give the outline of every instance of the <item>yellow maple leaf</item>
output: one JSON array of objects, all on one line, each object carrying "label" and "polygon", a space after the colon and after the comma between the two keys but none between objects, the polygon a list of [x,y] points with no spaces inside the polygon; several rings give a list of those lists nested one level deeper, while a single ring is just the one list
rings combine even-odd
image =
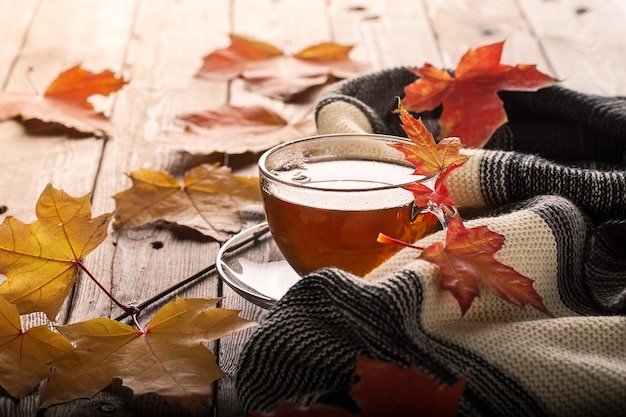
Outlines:
[{"label": "yellow maple leaf", "polygon": [[252,178],[234,175],[229,168],[212,164],[203,164],[186,172],[182,186],[170,173],[145,169],[135,171],[130,174],[133,184],[131,188],[114,195],[117,205],[116,217],[112,227],[116,229],[132,228],[161,220],[192,228],[219,241],[223,241],[241,229],[242,222],[238,211],[244,206],[261,201],[258,178]]},{"label": "yellow maple leaf", "polygon": [[53,362],[54,370],[47,387],[44,400],[44,406],[91,396],[104,388],[115,378],[123,379],[124,385],[132,389],[136,396],[151,392],[157,393],[169,401],[178,402],[192,409],[198,405],[201,397],[209,392],[211,383],[223,375],[212,352],[204,346],[203,342],[211,341],[256,324],[238,316],[238,311],[219,308],[213,308],[221,299],[186,299],[176,298],[156,313],[143,331],[110,319],[101,318],[59,327],[59,332],[75,344],[75,350]]},{"label": "yellow maple leaf", "polygon": [[69,292],[77,276],[79,262],[106,238],[107,228],[112,216],[109,212],[92,219],[89,195],[73,197],[48,185],[41,194],[36,206],[36,213],[38,220],[30,224],[25,224],[9,215],[0,226],[0,272],[8,278],[0,286],[0,295],[16,305],[20,314],[42,311],[53,321]]},{"label": "yellow maple leaf", "polygon": [[49,362],[72,349],[71,343],[57,333],[49,329],[47,325],[42,325],[23,331],[21,326],[20,315],[15,305],[0,297],[0,385],[11,395],[19,399],[26,395],[42,380],[49,377],[51,370]]}]

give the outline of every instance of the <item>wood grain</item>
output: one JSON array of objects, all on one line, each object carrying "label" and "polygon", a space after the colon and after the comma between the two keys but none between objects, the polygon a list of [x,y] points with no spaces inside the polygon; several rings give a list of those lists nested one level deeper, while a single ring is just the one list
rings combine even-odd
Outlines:
[{"label": "wood grain", "polygon": [[[244,105],[262,104],[290,118],[310,117],[319,89],[290,102],[276,101],[247,90],[242,80],[214,81],[194,77],[205,54],[228,45],[230,32],[264,40],[290,53],[323,41],[354,45],[351,58],[370,64],[371,71],[398,66],[420,66],[426,62],[451,69],[468,49],[505,39],[504,63],[536,63],[541,70],[562,79],[565,86],[586,92],[611,95],[626,94],[625,64],[626,48],[626,6],[619,0],[396,0],[125,0],[0,0],[0,84],[2,91],[31,92],[48,84],[61,70],[80,62],[92,70],[111,69],[126,77],[130,84],[110,98],[96,98],[96,105],[110,115],[114,128],[110,138],[73,139],[60,135],[31,136],[17,120],[0,122],[0,206],[8,207],[0,221],[10,214],[27,223],[35,220],[34,209],[38,196],[48,182],[76,196],[92,192],[93,216],[116,209],[113,195],[131,186],[127,173],[142,168],[167,171],[179,178],[190,168],[206,162],[224,162],[243,174],[256,175],[256,155],[189,155],[155,139],[180,126],[174,121],[178,114],[226,104]],[[137,304],[213,263],[220,244],[192,232],[162,225],[110,233],[106,241],[84,260],[88,269],[124,303]],[[118,382],[95,397],[39,410],[41,386],[19,402],[0,397],[0,416],[40,416],[103,415],[98,407],[109,405],[114,416],[185,416],[190,414],[151,395],[133,400],[130,392]],[[235,392],[237,361],[244,344],[254,329],[248,329],[207,345],[217,356],[226,376],[214,384],[197,415],[225,417],[242,416]],[[115,317],[122,312],[83,274],[57,319],[60,325],[98,317]],[[186,297],[224,297],[221,306],[241,310],[241,316],[260,322],[267,312],[245,300],[220,281],[215,272],[211,273],[171,294]],[[164,298],[143,312],[142,323],[171,298]],[[25,327],[46,321],[41,314],[24,316]],[[25,74],[32,66],[38,87]],[[254,252],[260,261],[267,254]]]},{"label": "wood grain", "polygon": [[587,93],[606,95],[626,95],[626,78],[623,71],[626,54],[626,9],[622,0],[611,0],[599,2],[590,0],[547,2],[539,0],[522,0],[520,3],[529,22],[541,44],[554,70],[554,75],[562,81],[562,85]]}]

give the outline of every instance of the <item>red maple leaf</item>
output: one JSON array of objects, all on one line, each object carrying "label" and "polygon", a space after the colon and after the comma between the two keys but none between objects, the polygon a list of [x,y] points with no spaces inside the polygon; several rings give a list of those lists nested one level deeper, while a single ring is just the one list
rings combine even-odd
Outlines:
[{"label": "red maple leaf", "polygon": [[433,188],[428,186],[423,183],[413,183],[403,186],[403,188],[413,193],[414,197],[414,201],[417,206],[421,208],[426,208],[431,203],[440,207],[444,205],[453,207],[457,204],[450,198],[448,190],[444,182],[448,175],[455,169],[462,165],[457,164],[449,166],[438,176]]},{"label": "red maple leaf", "polygon": [[465,388],[466,382],[464,377],[459,378],[452,386],[439,384],[435,379],[419,370],[415,365],[405,368],[387,362],[373,360],[363,356],[358,356],[356,368],[354,373],[358,378],[358,382],[354,383],[350,391],[350,395],[362,411],[362,416],[373,417],[393,416],[398,417],[450,417],[455,416],[458,410],[458,402]]},{"label": "red maple leaf", "polygon": [[261,105],[244,106],[224,105],[196,112],[177,115],[177,119],[186,123],[183,132],[173,131],[167,132],[154,138],[152,142],[168,145],[192,154],[209,154],[215,152],[219,152],[231,154],[242,154],[248,152],[260,152],[280,143],[301,137],[309,136],[316,133],[315,123],[312,117],[306,116],[299,119],[288,119]]},{"label": "red maple leaf", "polygon": [[456,215],[450,218],[447,230],[445,246],[442,242],[437,242],[423,250],[419,257],[439,265],[440,275],[439,280],[441,289],[450,291],[460,305],[463,315],[469,309],[475,297],[479,296],[479,289],[481,285],[501,298],[521,308],[528,304],[540,311],[550,315],[542,300],[533,287],[533,280],[520,274],[512,268],[494,259],[493,255],[503,246],[505,239],[503,235],[492,231],[486,226],[479,226],[472,228],[465,228],[460,216]]},{"label": "red maple leaf", "polygon": [[533,91],[553,84],[557,80],[538,71],[535,65],[522,64],[513,66],[500,63],[504,41],[470,50],[461,58],[453,75],[446,71],[434,67],[428,63],[420,68],[411,70],[421,78],[405,87],[404,105],[409,110],[418,113],[433,109],[443,103],[443,109],[440,120],[440,137],[459,137],[466,146],[476,148],[484,146],[496,129],[508,121],[506,113],[497,92],[506,90],[515,91]]},{"label": "red maple leaf", "polygon": [[432,135],[427,129],[421,119],[416,119],[400,102],[398,108],[403,129],[409,138],[414,143],[400,144],[395,144],[391,146],[403,153],[407,161],[415,165],[414,174],[428,176],[438,175],[451,165],[462,165],[469,157],[460,153],[463,145],[458,138],[445,138],[437,143]]},{"label": "red maple leaf", "polygon": [[461,377],[451,386],[440,384],[430,376],[424,373],[414,365],[406,368],[387,362],[370,359],[358,354],[354,374],[356,381],[352,386],[349,392],[350,397],[361,410],[357,414],[336,406],[321,404],[317,404],[307,407],[302,407],[289,402],[280,402],[273,411],[267,413],[257,412],[248,413],[248,417],[385,417],[391,416],[398,417],[453,417],[457,413],[459,400],[466,386],[465,377]]}]

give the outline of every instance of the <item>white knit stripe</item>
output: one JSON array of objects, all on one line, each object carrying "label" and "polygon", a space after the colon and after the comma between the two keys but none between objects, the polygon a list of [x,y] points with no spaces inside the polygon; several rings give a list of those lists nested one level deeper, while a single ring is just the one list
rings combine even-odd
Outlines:
[{"label": "white knit stripe", "polygon": [[365,114],[357,107],[343,100],[338,100],[327,104],[319,110],[317,117],[318,134],[349,133],[373,133],[373,130]]},{"label": "white knit stripe", "polygon": [[[513,267],[519,272],[534,279],[534,288],[543,298],[546,306],[556,318],[549,318],[530,307],[520,309],[484,291],[474,302],[465,317],[461,318],[458,303],[449,293],[440,291],[436,274],[426,272],[433,266],[426,266],[427,262],[418,260],[408,266],[419,272],[424,286],[424,298],[422,322],[426,331],[432,335],[451,342],[474,352],[515,378],[525,387],[536,394],[556,416],[594,416],[617,415],[626,407],[626,380],[622,377],[626,371],[626,317],[579,317],[561,303],[557,290],[557,267],[556,244],[550,228],[540,216],[528,210],[524,210],[489,220],[489,228],[506,236],[505,246],[495,255],[498,260]],[[444,237],[439,233],[419,242],[421,246]],[[609,404],[614,409],[597,409],[597,403]],[[485,220],[467,221],[466,227],[473,227]],[[399,258],[416,257],[406,249]],[[401,259],[394,259],[392,268],[397,268]]]},{"label": "white knit stripe", "polygon": [[[534,280],[533,287],[542,298],[547,309],[555,316],[569,316],[577,314],[562,303],[558,293],[557,278],[557,250],[552,231],[545,221],[538,215],[529,210],[522,210],[498,217],[476,219],[463,222],[466,228],[476,227],[488,223],[489,229],[505,236],[505,244],[494,256],[496,260],[513,268],[521,274]],[[483,289],[480,298],[475,299],[472,306],[463,319],[467,321],[476,320],[498,320],[509,321],[543,319],[545,315],[531,307],[521,309],[499,298]],[[437,278],[432,278],[426,286],[427,300],[425,307],[424,320],[453,321],[460,319],[460,311],[457,301],[447,292],[439,291]],[[390,275],[395,271],[405,268],[417,271],[421,276],[436,277],[436,266],[428,262],[417,260],[420,251],[408,248],[401,251],[366,277],[369,280],[377,280]],[[445,242],[445,231],[440,231],[417,242],[417,246],[426,247],[438,241]]]},{"label": "white knit stripe", "polygon": [[481,193],[480,168],[481,162],[484,151],[478,150],[472,152],[472,156],[460,167],[452,172],[447,179],[445,183],[448,189],[451,199],[460,207],[485,207],[486,203]]},{"label": "white knit stripe", "polygon": [[[626,407],[626,380],[622,377],[626,372],[626,331],[626,317],[599,317],[571,317],[504,323],[496,321],[473,322],[461,320],[444,324],[432,323],[429,331],[434,335],[453,342],[477,353],[519,381],[542,400],[555,416],[597,416],[620,415]],[[598,409],[597,404],[606,404],[612,408]]]}]

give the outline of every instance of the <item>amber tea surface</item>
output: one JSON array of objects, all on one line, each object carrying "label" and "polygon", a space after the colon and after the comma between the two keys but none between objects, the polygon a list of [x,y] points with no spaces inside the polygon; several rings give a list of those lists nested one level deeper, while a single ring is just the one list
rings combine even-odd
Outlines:
[{"label": "amber tea surface", "polygon": [[412,175],[413,168],[400,161],[385,159],[381,160],[330,158],[309,159],[306,163],[297,162],[288,163],[271,173],[280,181],[269,181],[261,177],[265,211],[271,232],[279,248],[287,260],[298,273],[303,275],[323,267],[338,267],[362,277],[400,249],[397,245],[377,243],[377,235],[381,233],[409,242],[417,240],[432,230],[437,222],[434,216],[415,213],[412,194],[398,186],[422,178]]}]

